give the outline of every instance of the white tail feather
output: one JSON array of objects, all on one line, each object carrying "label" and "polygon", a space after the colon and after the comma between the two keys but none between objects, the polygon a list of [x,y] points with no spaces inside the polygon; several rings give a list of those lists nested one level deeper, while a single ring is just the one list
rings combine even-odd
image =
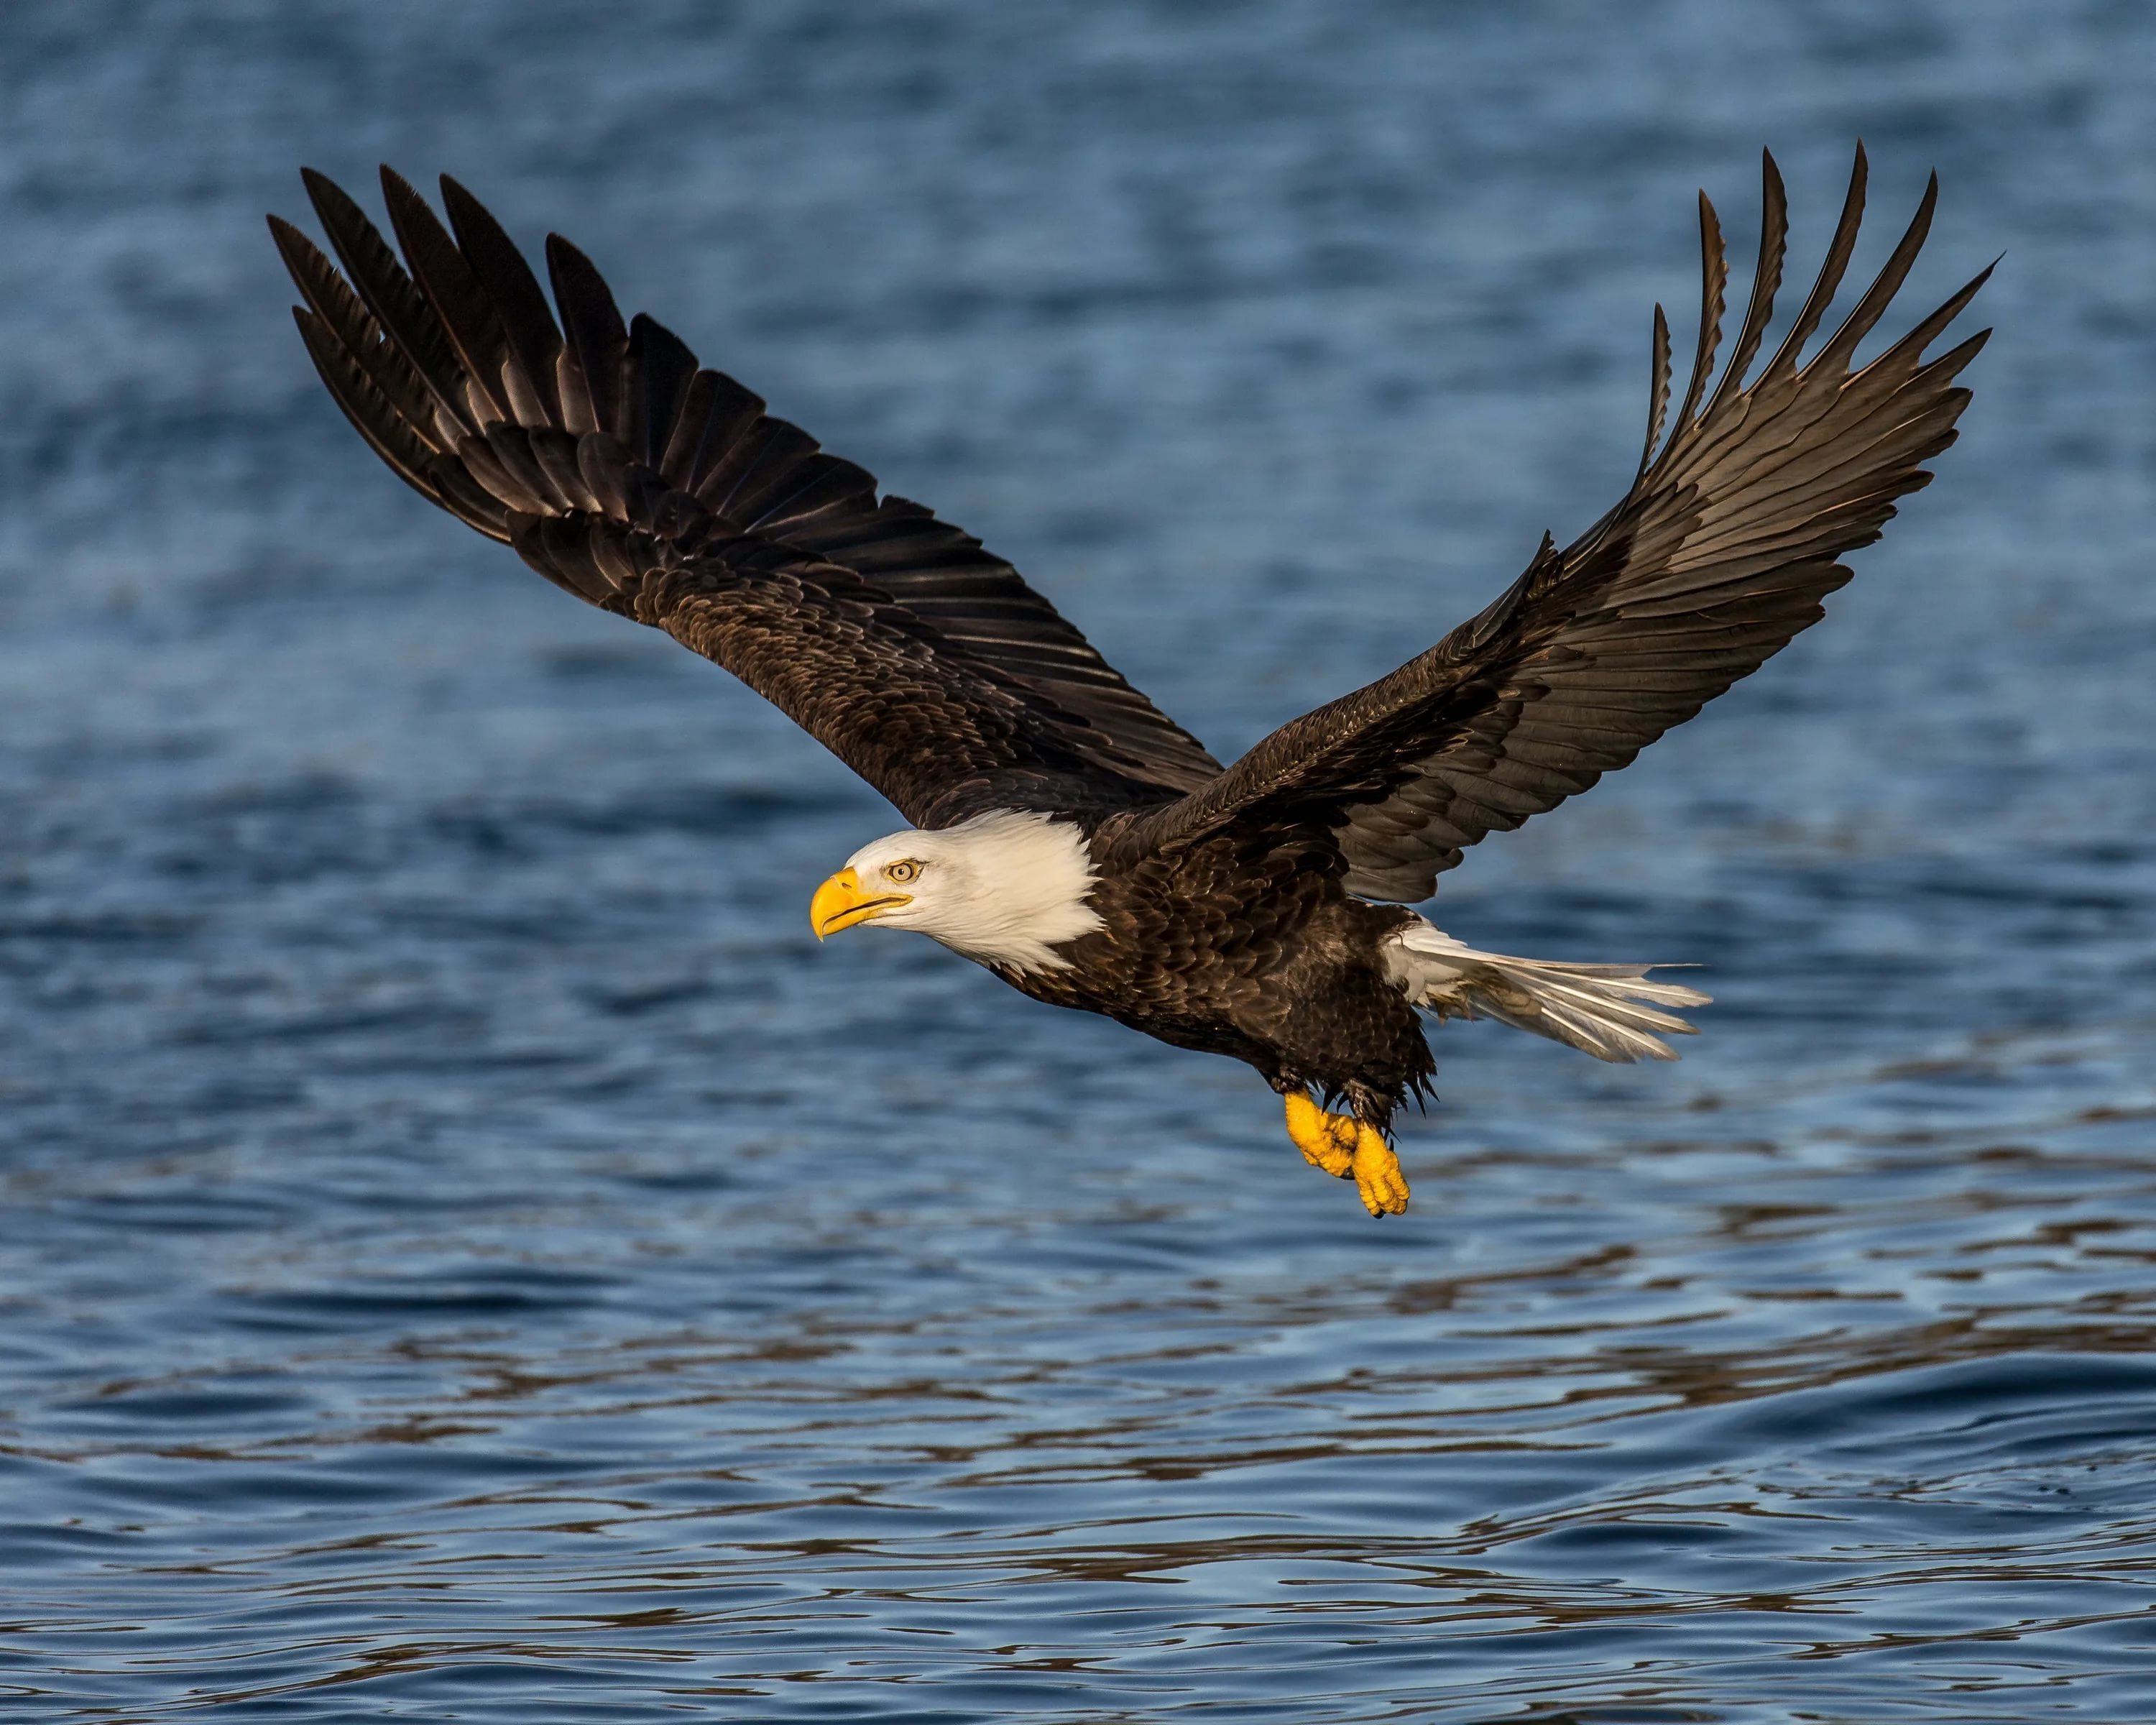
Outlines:
[{"label": "white tail feather", "polygon": [[1696,1026],[1659,1008],[1706,1005],[1712,997],[1682,985],[1646,979],[1653,964],[1573,963],[1523,958],[1475,950],[1419,918],[1390,937],[1387,954],[1392,974],[1416,1004],[1445,1018],[1490,1019],[1569,1045],[1605,1061],[1630,1062],[1641,1059],[1676,1060],[1677,1053],[1656,1034],[1696,1034]]}]

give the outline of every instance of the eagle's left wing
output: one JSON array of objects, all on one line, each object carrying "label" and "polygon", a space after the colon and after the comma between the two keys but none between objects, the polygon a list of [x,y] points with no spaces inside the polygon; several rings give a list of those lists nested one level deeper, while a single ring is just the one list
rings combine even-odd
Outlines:
[{"label": "eagle's left wing", "polygon": [[1819,326],[1848,264],[1862,210],[1866,165],[1860,146],[1848,197],[1821,273],[1781,347],[1748,388],[1742,381],[1759,349],[1779,280],[1785,230],[1783,187],[1768,156],[1758,270],[1730,366],[1710,393],[1726,274],[1715,213],[1702,194],[1704,304],[1697,362],[1670,440],[1656,457],[1670,382],[1667,327],[1656,308],[1653,402],[1642,467],[1626,499],[1568,549],[1545,545],[1518,581],[1486,610],[1394,673],[1282,726],[1201,789],[1124,822],[1114,852],[1126,861],[1236,824],[1330,829],[1347,865],[1348,889],[1372,898],[1417,901],[1468,846],[1586,789],[1769,657],[1822,614],[1820,599],[1851,578],[1838,557],[1876,539],[1899,496],[1929,481],[1919,464],[1948,447],[1969,393],[1953,385],[1989,331],[1928,361],[1923,354],[1989,276],[1987,270],[1861,370],[1851,360],[1903,281],[1930,225],[1937,181],[1887,264],[1835,334],[1801,367],[1798,354]]},{"label": "eagle's left wing", "polygon": [[541,572],[583,599],[670,631],[765,694],[921,824],[946,824],[984,806],[1106,806],[1163,800],[1209,780],[1219,768],[1201,745],[1127,682],[1011,565],[917,504],[878,494],[871,475],[829,453],[645,316],[627,321],[584,254],[556,235],[547,246],[554,307],[497,222],[467,191],[444,177],[447,228],[410,184],[385,167],[382,185],[403,260],[339,187],[310,172],[305,183],[344,272],[291,224],[270,218],[276,244],[305,303],[295,314],[311,357],[338,404],[388,465],[424,495],[486,536],[511,543]]}]

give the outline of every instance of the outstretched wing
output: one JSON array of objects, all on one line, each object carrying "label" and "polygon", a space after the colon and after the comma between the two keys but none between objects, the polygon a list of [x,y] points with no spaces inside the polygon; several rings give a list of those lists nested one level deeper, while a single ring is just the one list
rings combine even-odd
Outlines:
[{"label": "outstretched wing", "polygon": [[407,483],[583,598],[668,630],[751,683],[921,824],[948,823],[980,807],[1158,801],[1209,781],[1219,763],[1122,677],[1010,565],[914,502],[877,495],[872,476],[819,446],[645,316],[625,325],[605,284],[581,251],[554,235],[546,249],[557,319],[531,270],[492,216],[454,180],[443,179],[448,228],[410,184],[385,167],[382,185],[403,263],[346,193],[311,170],[303,177],[345,273],[291,224],[270,218],[277,246],[305,302],[295,316],[322,379],[364,439]]},{"label": "outstretched wing", "polygon": [[1953,384],[1989,331],[1929,361],[1923,353],[1986,280],[1988,269],[1861,370],[1851,368],[1854,350],[1887,309],[1928,234],[1937,179],[1885,267],[1838,330],[1808,362],[1798,362],[1841,281],[1861,220],[1866,168],[1861,145],[1843,213],[1819,277],[1781,347],[1748,388],[1743,380],[1760,348],[1781,274],[1786,225],[1783,184],[1767,156],[1761,249],[1749,303],[1728,367],[1712,387],[1726,273],[1717,217],[1702,193],[1703,311],[1696,363],[1669,442],[1656,453],[1669,398],[1669,333],[1657,306],[1650,427],[1640,470],[1628,496],[1576,542],[1558,552],[1548,539],[1522,578],[1487,609],[1397,671],[1276,730],[1212,783],[1172,804],[1131,817],[1116,843],[1118,855],[1136,857],[1242,821],[1331,829],[1347,862],[1349,890],[1375,898],[1415,901],[1474,844],[1586,789],[1763,662],[1822,614],[1821,598],[1851,578],[1838,557],[1877,538],[1898,497],[1929,482],[1920,464],[1949,446],[1969,392]]}]

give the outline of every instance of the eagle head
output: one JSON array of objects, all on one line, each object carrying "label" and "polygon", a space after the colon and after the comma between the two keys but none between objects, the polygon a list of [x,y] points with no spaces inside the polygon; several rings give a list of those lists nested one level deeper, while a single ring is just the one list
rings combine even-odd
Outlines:
[{"label": "eagle head", "polygon": [[819,939],[869,922],[920,932],[978,963],[1021,973],[1064,967],[1071,961],[1055,948],[1102,927],[1102,919],[1088,902],[1097,875],[1080,828],[1044,814],[996,810],[942,830],[911,829],[887,835],[860,849],[816,891],[810,905],[810,922]]}]

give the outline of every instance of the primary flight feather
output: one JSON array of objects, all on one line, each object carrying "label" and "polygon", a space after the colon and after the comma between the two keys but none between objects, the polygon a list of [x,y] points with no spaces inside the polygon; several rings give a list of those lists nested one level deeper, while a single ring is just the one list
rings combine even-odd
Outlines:
[{"label": "primary flight feather", "polygon": [[401,259],[349,196],[311,171],[305,184],[342,270],[290,223],[270,223],[302,299],[298,326],[325,383],[369,445],[409,485],[581,598],[669,633],[762,693],[886,795],[913,826],[860,850],[811,901],[819,937],[869,922],[925,932],[1036,999],[1100,1012],[1170,1043],[1244,1059],[1284,1098],[1289,1135],[1311,1163],[1354,1182],[1373,1215],[1404,1209],[1409,1194],[1389,1139],[1394,1113],[1435,1071],[1417,1013],[1496,1019],[1614,1060],[1673,1057],[1662,1035],[1692,1029],[1669,1010],[1707,999],[1637,965],[1561,963],[1475,952],[1409,910],[1471,845],[1589,788],[1818,620],[1824,597],[1851,578],[1840,557],[1870,542],[1948,444],[1969,393],[1954,382],[1989,332],[1926,355],[1989,274],[1974,279],[1861,368],[1854,352],[1887,311],[1928,233],[1936,180],[1883,269],[1832,334],[1805,358],[1851,261],[1864,203],[1862,149],[1824,265],[1781,343],[1753,377],[1780,285],[1787,220],[1780,177],[1767,156],[1759,262],[1728,365],[1716,375],[1727,267],[1712,206],[1701,195],[1704,301],[1695,363],[1667,439],[1671,346],[1658,306],[1646,448],[1627,495],[1568,547],[1546,540],[1522,576],[1486,609],[1394,672],[1284,726],[1226,768],[1116,672],[1006,561],[819,445],[646,316],[624,322],[597,270],[558,235],[545,247],[552,301],[492,216],[454,180],[442,181],[447,226],[408,182],[384,168],[382,187]]}]

